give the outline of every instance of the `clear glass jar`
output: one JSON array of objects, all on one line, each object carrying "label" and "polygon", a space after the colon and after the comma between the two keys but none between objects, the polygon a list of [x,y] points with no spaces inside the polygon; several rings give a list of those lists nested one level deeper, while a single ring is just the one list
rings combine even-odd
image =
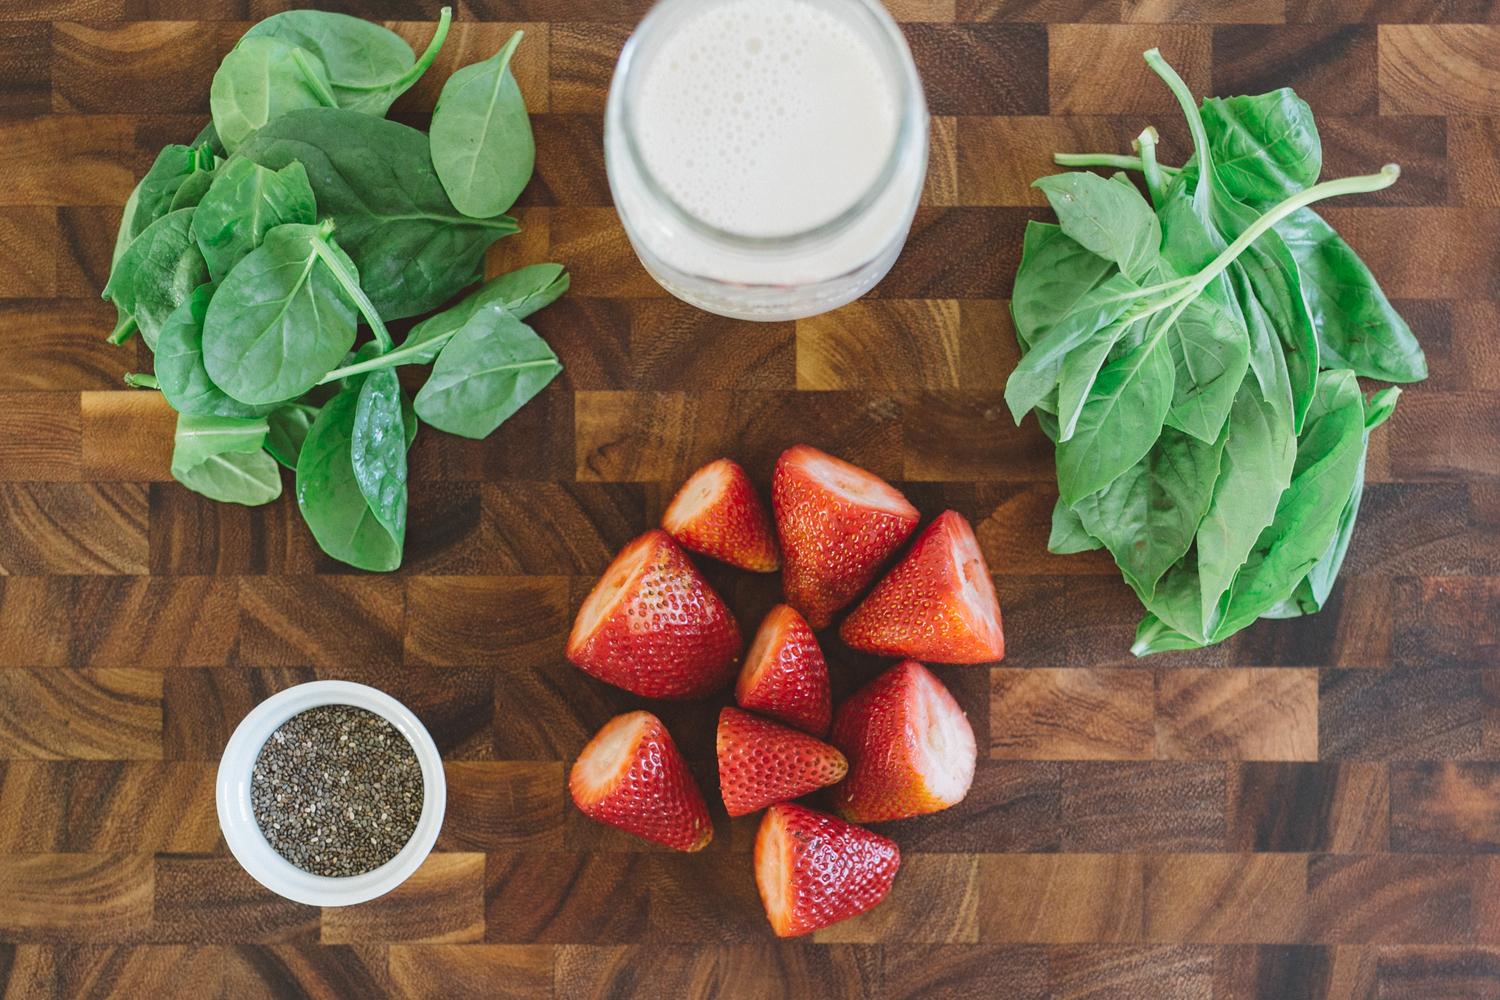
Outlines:
[{"label": "clear glass jar", "polygon": [[803,0],[835,18],[868,47],[894,101],[894,140],[873,182],[836,215],[809,228],[771,235],[751,235],[718,227],[683,206],[651,171],[638,134],[644,77],[666,40],[705,5],[728,0],[663,0],[648,13],[624,47],[612,81],[605,121],[605,155],[611,190],[619,217],[643,266],[668,292],[705,310],[731,317],[768,321],[800,318],[833,309],[865,294],[890,270],[906,240],[926,176],[929,117],[918,74],[900,29],[876,0]]}]

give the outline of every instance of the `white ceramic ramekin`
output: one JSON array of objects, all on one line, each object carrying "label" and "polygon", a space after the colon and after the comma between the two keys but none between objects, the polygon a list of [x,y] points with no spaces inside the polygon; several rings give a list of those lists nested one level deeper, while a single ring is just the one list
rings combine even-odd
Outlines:
[{"label": "white ceramic ramekin", "polygon": [[[321,906],[346,906],[374,899],[401,884],[419,867],[433,848],[445,813],[446,785],[440,754],[428,731],[409,709],[385,693],[363,684],[331,680],[305,683],[280,692],[260,703],[242,720],[225,747],[217,774],[216,797],[219,824],[232,854],[254,879],[277,894],[300,903]],[[339,703],[366,709],[391,723],[410,743],[418,758],[424,785],[424,803],[413,836],[397,855],[380,867],[355,877],[324,877],[301,870],[279,855],[264,837],[254,817],[250,793],[252,769],[265,742],[276,729],[293,716],[314,707]]]}]

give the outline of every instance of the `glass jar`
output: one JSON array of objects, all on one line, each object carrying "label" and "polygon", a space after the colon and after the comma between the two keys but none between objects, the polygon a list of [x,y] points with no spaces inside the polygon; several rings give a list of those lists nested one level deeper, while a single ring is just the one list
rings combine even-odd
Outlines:
[{"label": "glass jar", "polygon": [[612,81],[605,118],[605,155],[611,191],[622,224],[644,268],[672,295],[719,315],[762,321],[789,320],[828,311],[864,295],[889,271],[906,240],[926,176],[929,117],[918,74],[900,29],[876,0],[796,0],[831,16],[867,48],[891,98],[894,138],[872,183],[835,214],[804,228],[767,234],[739,232],[712,223],[685,206],[651,170],[641,139],[643,89],[650,67],[672,35],[709,5],[736,0],[662,0],[647,14],[624,47]]}]

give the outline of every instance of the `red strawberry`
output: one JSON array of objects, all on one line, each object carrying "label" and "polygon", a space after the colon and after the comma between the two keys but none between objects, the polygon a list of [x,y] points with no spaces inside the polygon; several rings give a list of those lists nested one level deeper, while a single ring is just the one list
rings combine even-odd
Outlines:
[{"label": "red strawberry", "polygon": [[941,515],[917,538],[910,550],[844,622],[839,635],[853,648],[879,655],[910,658],[939,663],[986,663],[1003,659],[1004,647],[1000,609],[992,580],[970,524],[959,513],[950,510]]},{"label": "red strawberry", "polygon": [[783,604],[772,609],[756,633],[737,683],[735,697],[740,706],[774,718],[819,737],[826,735],[831,720],[832,708],[828,668],[812,629],[793,607]]},{"label": "red strawberry", "polygon": [[869,472],[805,445],[797,445],[782,453],[773,476],[773,503],[785,561],[783,583],[788,602],[802,612],[814,628],[821,629],[868,585],[881,564],[915,528],[920,518],[918,512],[897,490]]},{"label": "red strawberry", "polygon": [[767,511],[743,468],[727,458],[721,458],[699,469],[682,486],[663,515],[662,527],[684,547],[740,568],[757,572],[773,572],[780,567],[780,559]]},{"label": "red strawberry", "polygon": [[845,756],[832,746],[802,732],[755,716],[732,707],[724,707],[720,714],[717,732],[717,752],[721,794],[730,816],[742,816],[773,804],[790,800],[840,781],[848,771]]},{"label": "red strawberry", "polygon": [[770,923],[778,937],[798,936],[859,914],[878,904],[886,896],[901,862],[896,842],[830,815],[785,802],[769,808],[758,830],[754,856],[757,885]]},{"label": "red strawberry", "polygon": [[836,811],[853,822],[880,822],[940,811],[962,800],[970,788],[977,762],[974,733],[962,709],[938,679],[922,665],[910,659],[889,669],[848,699],[836,713],[831,740],[847,757],[851,765],[847,778],[831,792]]},{"label": "red strawberry", "polygon": [[571,769],[568,788],[577,807],[591,818],[682,851],[699,851],[712,840],[713,830],[703,798],[687,766],[662,722],[649,712],[637,711],[615,716],[588,743]]},{"label": "red strawberry", "polygon": [[742,644],[738,626],[730,612],[671,537],[662,530],[652,530],[629,544],[614,560],[581,608],[566,646],[568,659],[594,677],[647,698],[698,698],[723,685],[733,673]]}]

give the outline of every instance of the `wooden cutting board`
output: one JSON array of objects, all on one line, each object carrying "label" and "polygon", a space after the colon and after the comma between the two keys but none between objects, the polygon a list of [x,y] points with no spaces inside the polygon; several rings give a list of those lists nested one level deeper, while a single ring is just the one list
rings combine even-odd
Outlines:
[{"label": "wooden cutting board", "polygon": [[[534,319],[568,371],[485,443],[424,430],[414,450],[406,567],[386,577],[349,573],[320,555],[287,499],[257,510],[210,503],[169,481],[171,414],[120,379],[147,359],[103,342],[113,314],[100,300],[121,202],[160,146],[198,132],[215,64],[250,22],[282,8],[282,0],[8,0],[0,14],[0,761],[0,989],[5,996],[322,996],[1108,998],[1496,997],[1500,985],[1500,572],[1500,4],[1483,0],[892,0],[924,74],[934,121],[927,201],[898,267],[867,301],[814,320],[758,326],[711,317],[666,297],[639,268],[612,213],[601,155],[601,115],[613,62],[645,0],[473,0],[465,3],[437,67],[396,112],[419,121],[451,69],[491,53],[515,26],[528,32],[514,65],[534,117],[539,167],[518,214],[525,231],[497,247],[493,270],[553,258],[573,271],[573,293]],[[1056,150],[1122,149],[1147,122],[1161,127],[1167,157],[1183,156],[1182,120],[1138,56],[1157,45],[1199,93],[1257,92],[1290,83],[1317,109],[1330,176],[1401,162],[1400,185],[1327,210],[1423,339],[1433,371],[1374,438],[1361,523],[1332,606],[1316,618],[1256,626],[1217,650],[1135,661],[1128,654],[1137,607],[1106,559],[1045,552],[1055,487],[1050,450],[1032,425],[1013,427],[1000,396],[1016,354],[1006,306],[1026,220],[1044,215],[1028,186]],[[975,522],[1003,601],[1010,653],[1003,666],[940,669],[974,722],[982,759],[970,798],[945,814],[890,826],[905,860],[889,901],[868,915],[789,944],[771,938],[751,878],[752,819],[717,818],[714,844],[695,857],[665,853],[583,819],[566,801],[564,770],[591,732],[637,700],[582,677],[560,655],[573,610],[616,549],[657,519],[672,488],[699,463],[727,453],[765,480],[779,450],[804,440],[898,481],[928,516],[953,506]],[[421,716],[448,757],[449,811],[437,854],[396,894],[355,909],[321,911],[278,900],[243,875],[219,839],[212,795],[217,756],[234,724],[268,693],[313,678],[356,678],[396,694]],[[715,703],[660,709],[711,789]],[[425,43],[436,2],[329,0]],[[749,629],[777,597],[775,580],[714,572]],[[879,669],[831,645],[840,695]]]}]

